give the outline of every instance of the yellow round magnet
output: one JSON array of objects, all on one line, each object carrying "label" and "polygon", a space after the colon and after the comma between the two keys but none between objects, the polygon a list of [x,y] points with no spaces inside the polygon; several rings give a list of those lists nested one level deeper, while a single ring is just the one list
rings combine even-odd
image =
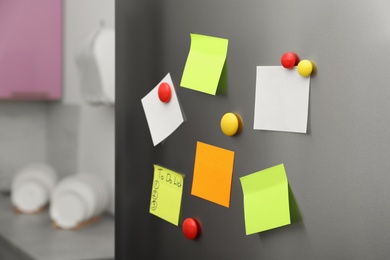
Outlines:
[{"label": "yellow round magnet", "polygon": [[220,123],[221,127],[223,133],[228,136],[232,136],[239,132],[240,128],[241,130],[242,122],[240,116],[234,113],[228,112],[230,113],[226,113],[222,118]]},{"label": "yellow round magnet", "polygon": [[314,70],[315,68],[315,66],[313,62],[309,60],[303,60],[299,62],[297,68],[298,66],[298,72],[301,76],[306,77],[310,76]]}]

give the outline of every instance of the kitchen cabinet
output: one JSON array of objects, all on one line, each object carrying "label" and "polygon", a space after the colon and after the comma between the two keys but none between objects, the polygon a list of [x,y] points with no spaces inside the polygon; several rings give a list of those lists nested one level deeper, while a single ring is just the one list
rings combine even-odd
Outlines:
[{"label": "kitchen cabinet", "polygon": [[0,6],[0,99],[21,100],[56,100],[61,97],[62,75],[62,29],[63,5],[62,0],[37,0],[33,1],[13,0],[1,0]]}]

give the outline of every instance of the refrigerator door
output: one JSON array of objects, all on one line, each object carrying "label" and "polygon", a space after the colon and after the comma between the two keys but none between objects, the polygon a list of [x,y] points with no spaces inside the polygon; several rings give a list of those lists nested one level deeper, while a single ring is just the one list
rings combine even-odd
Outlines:
[{"label": "refrigerator door", "polygon": [[[135,1],[117,0],[116,5],[116,56],[117,74],[116,107],[117,259],[384,259],[388,257],[390,205],[387,201],[388,194],[390,159],[389,128],[390,95],[388,65],[390,34],[389,4],[376,0],[368,2],[346,1],[313,1],[195,0]],[[309,105],[307,126],[298,130],[303,133],[254,129],[257,66],[281,66],[281,57],[286,52],[296,52],[302,60],[312,60],[318,69],[310,77]],[[283,203],[288,196],[290,221],[283,219],[284,226],[247,235],[244,203],[246,198],[240,178],[281,164],[285,165],[285,174],[270,177],[282,191]],[[222,71],[216,96],[180,86],[192,42],[191,33],[229,39],[226,62]],[[229,203],[219,204],[193,194],[198,142],[234,152]],[[154,147],[141,101],[167,73],[171,75],[186,121],[161,143]],[[178,226],[150,213],[154,175],[154,163],[184,175],[180,220]],[[221,131],[221,118],[228,112],[236,113],[242,118],[242,130],[237,134],[229,137]],[[201,236],[189,241],[182,230],[183,221],[188,218],[198,219],[201,226]],[[254,199],[253,209],[265,205],[259,200]],[[285,215],[287,211],[277,211],[275,218]],[[259,188],[269,184],[261,182]]]}]

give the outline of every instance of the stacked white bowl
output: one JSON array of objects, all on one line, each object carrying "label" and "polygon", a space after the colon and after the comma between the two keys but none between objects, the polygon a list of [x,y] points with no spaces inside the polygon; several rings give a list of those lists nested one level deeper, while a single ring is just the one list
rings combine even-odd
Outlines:
[{"label": "stacked white bowl", "polygon": [[50,165],[43,163],[31,163],[22,168],[19,172],[16,173],[11,186],[11,201],[14,206],[19,211],[26,214],[31,214],[36,213],[43,209],[49,202],[51,193],[56,184],[58,177],[57,173]]},{"label": "stacked white bowl", "polygon": [[109,202],[109,191],[106,182],[98,176],[87,174],[75,174],[67,177],[61,180],[52,192],[50,211],[50,216],[56,225],[63,229],[73,229],[82,223],[100,215],[106,210]]}]

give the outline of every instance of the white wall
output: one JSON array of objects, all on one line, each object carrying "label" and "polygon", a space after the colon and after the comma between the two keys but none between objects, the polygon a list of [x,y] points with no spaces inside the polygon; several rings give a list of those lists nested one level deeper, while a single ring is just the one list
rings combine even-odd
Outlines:
[{"label": "white wall", "polygon": [[9,191],[14,174],[27,164],[33,162],[42,161],[46,161],[47,147],[46,107],[45,103],[37,102],[10,101],[2,100],[0,102],[0,191]]},{"label": "white wall", "polygon": [[115,0],[64,0],[64,89],[62,103],[63,107],[69,107],[73,105],[79,105],[79,113],[78,126],[77,171],[97,174],[105,178],[109,184],[111,190],[112,198],[109,211],[114,214],[115,212],[114,202],[115,160],[115,106],[93,106],[86,103],[83,99],[76,66],[75,61],[75,53],[80,44],[83,39],[100,25],[102,20],[107,27],[115,28]]}]

